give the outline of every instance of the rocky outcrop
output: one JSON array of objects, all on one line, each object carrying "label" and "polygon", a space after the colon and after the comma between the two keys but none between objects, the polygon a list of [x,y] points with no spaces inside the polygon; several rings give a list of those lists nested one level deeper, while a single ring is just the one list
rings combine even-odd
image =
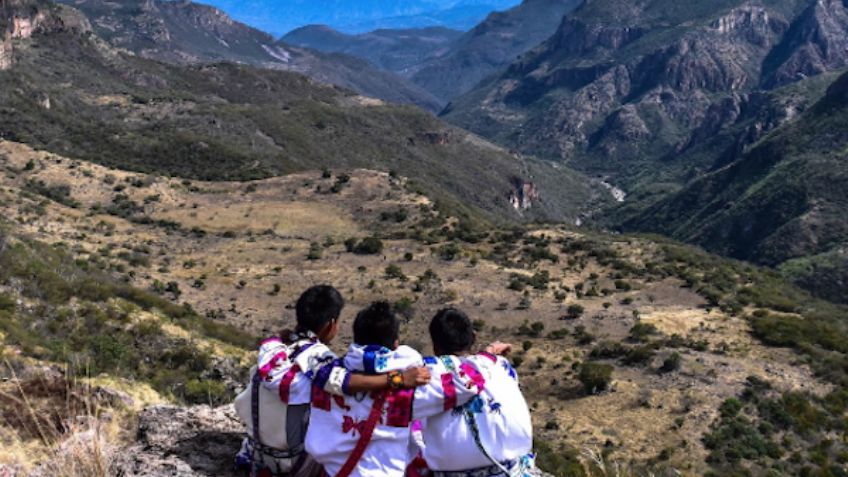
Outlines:
[{"label": "rocky outcrop", "polygon": [[[233,468],[234,456],[240,447],[244,431],[232,405],[215,408],[207,406],[190,407],[158,406],[145,409],[139,417],[137,442],[122,452],[117,465],[118,475],[126,477],[244,477],[244,473],[236,472]],[[533,474],[539,477],[553,477],[542,472]]]},{"label": "rocky outcrop", "polygon": [[541,195],[533,182],[528,182],[520,178],[514,178],[512,182],[513,184],[513,189],[510,194],[509,199],[510,204],[515,210],[520,212],[532,208],[534,202],[538,200]]},{"label": "rocky outcrop", "polygon": [[11,32],[7,31],[4,35],[3,41],[0,44],[0,71],[6,70],[12,67],[14,56],[14,50],[12,41]]},{"label": "rocky outcrop", "polygon": [[[703,143],[736,123],[750,95],[757,93],[764,84],[774,86],[848,65],[848,10],[842,0],[805,0],[806,10],[787,4],[766,4],[753,0],[737,0],[730,5],[698,0],[681,10],[669,0],[635,2],[600,0],[586,3],[565,18],[557,32],[550,39],[515,62],[499,78],[458,99],[443,113],[446,118],[479,134],[496,138],[520,152],[568,162],[584,172],[610,177],[625,185],[628,180],[669,167],[678,153]],[[687,179],[686,167],[679,167],[675,173],[680,185]],[[766,117],[753,136],[771,128]],[[709,164],[696,164],[694,169],[709,168]]]},{"label": "rocky outcrop", "polygon": [[764,82],[767,88],[787,84],[811,76],[843,67],[848,64],[848,5],[840,0],[815,0],[792,25],[781,43],[768,58],[766,65],[774,71],[768,71]]},{"label": "rocky outcrop", "polygon": [[243,428],[231,406],[216,408],[202,406],[186,408],[169,406],[158,406],[145,409],[139,416],[137,442],[123,452],[118,464],[119,474],[128,477],[162,477],[166,476],[183,477],[241,476],[233,470],[234,455],[238,452],[243,436]]},{"label": "rocky outcrop", "polygon": [[588,53],[597,54],[597,50],[618,50],[645,35],[645,28],[638,26],[613,26],[598,24],[588,24],[576,18],[566,17],[555,35],[547,43],[546,48],[558,55],[562,54],[571,55],[583,55]]}]

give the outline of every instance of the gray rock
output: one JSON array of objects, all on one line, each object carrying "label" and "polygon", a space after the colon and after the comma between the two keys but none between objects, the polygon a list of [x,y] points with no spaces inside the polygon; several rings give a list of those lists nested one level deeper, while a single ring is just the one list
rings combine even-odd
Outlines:
[{"label": "gray rock", "polygon": [[137,443],[126,450],[118,464],[118,475],[144,477],[173,476],[177,477],[226,476],[242,475],[233,470],[233,459],[240,446],[243,435],[242,426],[230,404],[219,408],[200,406],[185,408],[169,406],[156,406],[145,409],[139,416]]}]

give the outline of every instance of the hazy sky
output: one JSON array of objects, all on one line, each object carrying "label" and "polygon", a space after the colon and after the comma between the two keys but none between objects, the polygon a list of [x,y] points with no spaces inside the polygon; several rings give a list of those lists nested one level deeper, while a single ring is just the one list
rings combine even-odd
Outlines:
[{"label": "hazy sky", "polygon": [[369,31],[378,28],[403,28],[441,26],[465,30],[472,27],[492,11],[506,9],[518,4],[522,0],[200,0],[200,2],[217,6],[238,20],[276,35],[281,35],[293,29],[310,24],[327,24],[334,28],[347,32]]}]

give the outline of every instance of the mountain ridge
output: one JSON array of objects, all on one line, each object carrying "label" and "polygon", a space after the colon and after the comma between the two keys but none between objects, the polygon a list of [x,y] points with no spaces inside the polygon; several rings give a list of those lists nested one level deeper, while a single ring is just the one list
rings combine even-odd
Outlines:
[{"label": "mountain ridge", "polygon": [[271,5],[263,0],[240,1],[228,0],[208,0],[212,4],[229,12],[235,17],[258,28],[268,31],[276,35],[283,35],[297,28],[310,24],[328,24],[347,33],[362,33],[382,28],[400,28],[440,26],[463,30],[471,27],[492,11],[512,7],[519,0],[368,0],[357,2],[347,2],[336,0],[321,0],[310,2],[299,0],[289,0]]},{"label": "mountain ridge", "polygon": [[233,20],[225,13],[217,8],[188,1],[138,0],[61,0],[66,4],[82,10],[90,19],[95,31],[114,46],[134,52],[144,57],[177,64],[194,64],[223,61],[249,64],[264,68],[302,73],[319,81],[354,90],[362,94],[393,102],[413,104],[431,112],[438,112],[443,103],[419,87],[389,72],[380,70],[352,56],[329,54],[289,45],[278,41],[268,34]]}]

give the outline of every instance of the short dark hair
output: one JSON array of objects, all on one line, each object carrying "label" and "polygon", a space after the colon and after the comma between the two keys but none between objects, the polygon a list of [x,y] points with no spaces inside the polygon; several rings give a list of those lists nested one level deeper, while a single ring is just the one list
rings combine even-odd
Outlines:
[{"label": "short dark hair", "polygon": [[308,289],[301,295],[296,304],[296,309],[297,329],[303,331],[310,331],[317,333],[329,323],[338,320],[342,309],[344,306],[344,300],[338,290],[331,286],[327,285],[318,285]]},{"label": "short dark hair", "polygon": [[354,342],[359,345],[379,345],[388,348],[393,348],[399,337],[399,322],[390,304],[385,301],[377,301],[360,311],[356,316],[353,327],[354,335]]},{"label": "short dark hair", "polygon": [[439,310],[430,323],[429,330],[434,349],[442,353],[455,354],[470,350],[475,342],[475,335],[472,323],[467,315],[457,308],[450,307]]}]

